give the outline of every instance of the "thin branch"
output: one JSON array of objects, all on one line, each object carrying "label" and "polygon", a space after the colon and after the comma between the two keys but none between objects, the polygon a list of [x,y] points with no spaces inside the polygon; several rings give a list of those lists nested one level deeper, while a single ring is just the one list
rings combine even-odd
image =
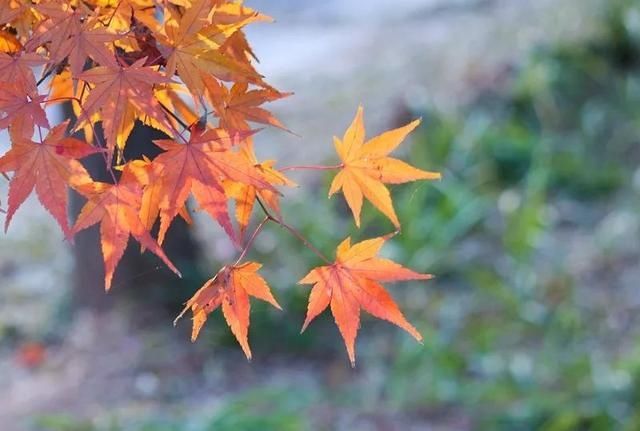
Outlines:
[{"label": "thin branch", "polygon": [[[81,100],[84,95],[84,93],[89,87],[87,82],[83,80],[83,87],[81,91],[80,97],[78,100],[78,104],[84,116],[86,116],[94,137],[97,141],[101,141],[100,137],[96,132],[95,128],[90,118],[87,114],[85,110]],[[114,184],[118,184],[115,174],[111,165],[112,159],[109,158],[107,142],[106,144],[106,137],[103,143],[99,143],[100,147],[106,149],[108,152],[101,152],[105,163],[105,168],[109,173],[111,177]],[[113,154],[110,156],[113,157]]]},{"label": "thin branch", "polygon": [[256,199],[259,205],[265,214],[269,219],[275,219],[268,210],[262,201],[259,196],[256,196]]},{"label": "thin branch", "polygon": [[189,126],[169,109],[169,108],[165,106],[162,102],[158,101],[159,104],[163,110],[167,113],[182,126],[185,130],[189,128]]},{"label": "thin branch", "polygon": [[76,97],[70,96],[62,96],[60,97],[52,98],[44,100],[42,103],[48,103],[60,101],[75,101],[79,103],[80,103],[80,99]]},{"label": "thin branch", "polygon": [[333,263],[326,257],[307,240],[301,233],[291,226],[281,221],[275,219],[271,219],[275,222],[287,230],[297,238],[310,250],[320,258],[326,263],[330,265]]},{"label": "thin branch", "polygon": [[36,83],[36,87],[39,87],[58,67],[57,63],[56,65],[48,69],[43,75]]},{"label": "thin branch", "polygon": [[244,247],[240,255],[233,265],[234,266],[238,265],[246,255],[250,249],[253,243],[267,222],[271,220],[269,216],[265,216],[265,217],[258,225]]},{"label": "thin branch", "polygon": [[44,140],[41,127],[40,125],[37,125],[37,129],[40,141],[41,144],[42,142],[43,144]]},{"label": "thin branch", "polygon": [[326,166],[322,165],[301,165],[283,167],[278,170],[282,172],[292,170],[334,170],[343,168],[344,164],[340,163],[342,164]]},{"label": "thin branch", "polygon": [[279,225],[287,230],[294,236],[299,240],[311,251],[315,254],[326,263],[330,265],[332,262],[326,257],[315,247],[297,230],[283,221],[278,219],[271,214],[266,207],[259,197],[255,197],[257,201],[268,219]]}]

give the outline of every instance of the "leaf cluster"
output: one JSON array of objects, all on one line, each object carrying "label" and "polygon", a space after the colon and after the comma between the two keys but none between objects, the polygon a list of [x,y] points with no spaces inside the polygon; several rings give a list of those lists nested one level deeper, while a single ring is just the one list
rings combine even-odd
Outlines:
[{"label": "leaf cluster", "polygon": [[[364,197],[400,228],[387,185],[440,177],[437,173],[423,171],[388,156],[419,124],[419,120],[366,141],[362,107],[342,138],[334,138],[340,165],[277,168],[274,160],[258,160],[254,152],[255,124],[288,129],[262,105],[290,96],[270,86],[255,68],[256,59],[243,30],[251,23],[272,21],[268,16],[243,5],[241,1],[215,0],[10,0],[0,5],[0,129],[8,129],[12,146],[0,159],[0,170],[10,180],[5,222],[5,231],[19,208],[34,189],[43,207],[51,213],[70,242],[76,233],[99,223],[107,291],[130,237],[158,256],[178,276],[180,272],[161,248],[167,231],[177,216],[191,222],[187,204],[189,197],[219,225],[239,251],[237,261],[225,266],[185,304],[193,314],[193,341],[211,312],[219,307],[247,357],[251,358],[248,335],[251,295],[279,307],[265,280],[257,273],[260,264],[244,260],[255,239],[267,223],[277,223],[297,237],[326,264],[312,270],[300,283],[313,283],[305,326],[329,305],[346,344],[351,362],[355,361],[354,345],[361,309],[400,326],[421,341],[421,336],[408,322],[379,282],[430,278],[375,256],[389,235],[351,245],[349,238],[339,245],[335,262],[331,262],[285,220],[281,210],[282,188],[295,185],[283,172],[296,169],[331,169],[339,171],[330,187],[329,195],[342,191],[358,225]],[[153,141],[162,151],[157,157],[126,160],[123,152],[137,121],[164,132],[169,138]],[[79,161],[90,154],[101,154],[113,182],[95,181]],[[67,198],[69,188],[87,199],[74,224],[68,223]],[[51,124],[46,109],[63,103],[69,103],[75,115],[59,124]],[[246,234],[257,207],[264,217],[250,235]],[[156,239],[150,233],[157,222],[160,226]],[[67,136],[82,131],[83,139]]]}]

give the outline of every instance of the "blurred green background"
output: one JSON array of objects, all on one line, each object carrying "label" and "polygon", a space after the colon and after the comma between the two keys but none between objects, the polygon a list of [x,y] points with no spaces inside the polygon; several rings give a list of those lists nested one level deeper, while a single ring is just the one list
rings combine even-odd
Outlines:
[{"label": "blurred green background", "polygon": [[[413,269],[437,275],[431,282],[387,285],[408,318],[424,335],[425,345],[416,344],[403,330],[365,316],[357,344],[358,364],[351,370],[337,328],[326,312],[301,336],[299,332],[309,289],[293,283],[320,261],[276,225],[267,228],[249,257],[264,263],[264,274],[286,312],[280,313],[259,302],[252,307],[250,339],[256,360],[247,365],[219,312],[211,316],[196,345],[187,343],[188,320],[171,332],[164,314],[161,325],[144,324],[133,342],[135,368],[114,379],[88,385],[122,384],[126,391],[100,395],[91,407],[72,409],[55,402],[25,414],[23,425],[33,430],[116,431],[189,431],[343,429],[352,430],[640,430],[640,42],[640,3],[629,0],[616,0],[600,11],[596,31],[585,40],[556,42],[535,48],[518,65],[509,67],[497,83],[479,90],[463,108],[445,112],[427,104],[408,103],[399,115],[402,121],[422,116],[422,127],[397,155],[419,167],[443,172],[443,181],[394,186],[392,192],[403,230],[384,248],[385,255]],[[321,251],[332,256],[337,243],[349,234],[358,240],[394,230],[390,223],[365,204],[361,231],[356,231],[342,198],[324,199],[332,175],[318,178],[314,172],[301,190],[284,206],[284,213]],[[50,324],[31,335],[55,351],[66,336],[82,337],[68,319],[68,298],[60,298],[50,315]],[[0,342],[5,353],[22,337],[16,328],[4,328]],[[167,298],[172,314],[189,293],[177,289]],[[94,337],[101,337],[102,321],[87,316],[81,327],[95,325]],[[117,311],[124,315],[137,312],[144,302],[125,304]],[[130,329],[110,322],[108,327],[131,338]],[[79,341],[71,352],[91,350]],[[109,361],[128,361],[127,356],[115,354]],[[209,262],[203,272],[206,277],[215,265]]]}]

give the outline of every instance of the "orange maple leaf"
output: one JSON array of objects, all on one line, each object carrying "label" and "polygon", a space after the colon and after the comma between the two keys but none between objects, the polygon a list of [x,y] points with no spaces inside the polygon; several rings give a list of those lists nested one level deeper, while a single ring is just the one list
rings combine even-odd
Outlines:
[{"label": "orange maple leaf", "polygon": [[441,179],[441,174],[420,170],[402,161],[386,156],[392,151],[403,141],[406,136],[420,124],[420,120],[416,120],[402,127],[388,131],[365,142],[365,132],[363,118],[363,108],[359,107],[356,116],[342,139],[334,137],[335,148],[342,162],[343,168],[332,181],[329,192],[329,197],[341,189],[353,214],[357,226],[360,227],[360,213],[364,196],[377,208],[390,219],[396,227],[401,226],[395,212],[390,193],[383,183],[396,184],[424,179],[428,180]]},{"label": "orange maple leaf", "polygon": [[[0,53],[13,54],[18,52],[22,49],[22,45],[18,39],[12,34],[4,30],[0,30]],[[0,9],[0,20],[2,12]]]},{"label": "orange maple leaf", "polygon": [[[141,200],[141,205],[139,214],[141,220],[148,231],[151,231],[160,211],[160,203],[163,198],[162,180],[161,176],[157,173],[151,160],[144,156],[143,159],[132,160],[128,162],[123,166],[115,168],[122,171],[121,181],[130,182],[137,182],[143,189]],[[192,221],[185,204],[179,213],[189,225]],[[162,244],[162,240],[158,243]]]},{"label": "orange maple leaf", "polygon": [[336,260],[334,264],[313,268],[298,284],[314,284],[309,299],[307,315],[301,331],[306,329],[310,322],[329,306],[345,343],[352,367],[355,363],[355,340],[360,324],[360,310],[363,309],[374,316],[388,321],[406,330],[418,341],[422,342],[422,336],[405,318],[392,298],[378,282],[408,280],[426,280],[432,278],[431,275],[417,273],[387,259],[375,257],[385,241],[384,236],[360,242],[352,246],[348,237],[337,247]]},{"label": "orange maple leaf", "polygon": [[286,97],[293,93],[282,93],[270,88],[248,90],[247,82],[235,83],[230,90],[211,76],[203,76],[203,81],[207,90],[211,104],[219,118],[219,126],[231,130],[250,130],[249,121],[269,125],[289,131],[282,123],[267,110],[258,106]]},{"label": "orange maple leaf", "polygon": [[76,130],[80,129],[85,121],[90,121],[94,114],[100,113],[107,145],[110,153],[116,148],[122,150],[137,118],[147,116],[151,117],[168,130],[172,129],[158,102],[153,95],[153,84],[167,83],[169,79],[163,76],[152,68],[144,66],[144,58],[129,66],[101,66],[90,69],[80,74],[79,79],[95,84],[84,104],[82,113],[78,119]]},{"label": "orange maple leaf", "polygon": [[34,36],[26,45],[26,50],[33,51],[39,46],[49,43],[50,63],[57,64],[68,58],[71,72],[74,77],[80,74],[85,65],[87,58],[91,58],[101,65],[116,67],[116,61],[111,51],[107,48],[107,44],[118,40],[121,36],[110,31],[100,26],[101,22],[96,19],[88,8],[82,4],[74,9],[66,2],[48,2],[34,6],[37,10],[45,15],[47,19],[43,20],[34,31]]},{"label": "orange maple leaf", "polygon": [[95,10],[99,15],[98,19],[108,28],[112,30],[126,32],[131,31],[135,21],[143,16],[148,20],[153,20],[156,12],[155,4],[155,0],[89,0],[89,2],[98,7]]},{"label": "orange maple leaf", "polygon": [[[17,33],[19,39],[25,40],[28,36],[32,28],[32,24],[40,18],[40,16],[34,8],[34,2],[31,0],[3,0],[0,4],[0,27],[4,27],[8,23]],[[0,41],[2,38],[0,35]],[[2,45],[1,40],[0,45]]]},{"label": "orange maple leaf", "polygon": [[225,266],[212,278],[203,285],[186,304],[184,308],[174,323],[188,310],[192,310],[193,318],[192,341],[195,341],[209,314],[222,305],[222,312],[232,332],[241,346],[247,358],[251,360],[252,356],[248,341],[248,332],[250,321],[250,308],[249,295],[267,302],[281,310],[280,306],[273,296],[267,283],[257,272],[261,267],[260,263],[248,262],[239,265]]},{"label": "orange maple leaf", "polygon": [[179,276],[182,276],[155,240],[149,234],[139,216],[142,190],[136,182],[122,180],[115,185],[99,182],[89,182],[73,187],[88,200],[81,211],[72,230],[74,234],[95,224],[100,223],[101,246],[105,268],[105,289],[109,291],[116,267],[124,252],[130,236],[134,237],[144,248],[148,249],[158,256],[169,268]]},{"label": "orange maple leaf", "polygon": [[34,93],[29,94],[23,89],[14,84],[0,82],[0,130],[8,128],[11,135],[12,139],[30,139],[34,131],[34,126],[44,127],[48,129],[50,127],[44,110],[41,105],[47,96]]},{"label": "orange maple leaf", "polygon": [[164,15],[165,22],[163,28],[147,23],[154,32],[157,40],[161,44],[160,51],[165,54],[167,75],[171,76],[177,73],[193,95],[201,95],[204,91],[202,75],[211,74],[223,80],[245,80],[262,85],[262,78],[249,63],[238,61],[222,51],[221,47],[228,37],[249,23],[261,19],[260,15],[255,13],[228,24],[217,23],[215,17],[219,10],[213,6],[213,0],[194,0],[182,16],[174,12],[172,8],[166,8]]},{"label": "orange maple leaf", "polygon": [[65,132],[68,122],[64,122],[52,129],[42,143],[37,143],[30,140],[24,139],[14,141],[10,150],[0,158],[0,172],[15,171],[9,186],[9,196],[7,214],[5,221],[5,232],[14,214],[34,188],[41,203],[54,217],[67,237],[71,237],[67,214],[68,192],[67,185],[72,178],[76,181],[86,181],[90,179],[88,174],[81,164],[76,160],[96,152],[95,148],[75,138],[65,137]]},{"label": "orange maple leaf", "polygon": [[107,47],[108,43],[118,40],[121,36],[111,32],[102,28],[92,28],[96,24],[91,20],[87,20],[77,32],[65,42],[64,52],[58,54],[63,58],[68,56],[68,60],[71,72],[74,77],[81,73],[88,58],[93,59],[98,65],[116,67],[117,64],[113,54]]},{"label": "orange maple leaf", "polygon": [[31,67],[39,66],[45,63],[46,59],[39,55],[34,53],[22,53],[19,55],[9,55],[5,53],[0,48],[0,82],[14,83],[17,88],[29,94],[37,93],[36,81]]},{"label": "orange maple leaf", "polygon": [[[227,180],[223,182],[224,189],[227,196],[234,199],[236,208],[235,214],[240,230],[240,237],[242,238],[249,224],[251,216],[257,197],[263,200],[265,204],[273,210],[277,218],[281,218],[280,203],[280,195],[276,190],[260,189],[253,185],[244,183]],[[241,154],[245,157],[248,162],[260,171],[265,180],[274,186],[286,186],[291,187],[296,186],[296,184],[274,168],[275,160],[267,160],[260,163],[257,159],[254,152],[252,143],[249,139],[241,145]]]},{"label": "orange maple leaf", "polygon": [[68,50],[69,46],[65,43],[68,38],[78,32],[83,22],[91,11],[82,3],[79,7],[75,7],[69,2],[44,1],[39,4],[32,6],[44,17],[34,26],[32,36],[24,46],[29,51],[34,51],[40,46],[46,43],[51,43],[49,52],[52,62],[56,63],[62,60],[66,55],[60,51]]},{"label": "orange maple leaf", "polygon": [[211,129],[203,131],[193,128],[189,141],[185,143],[179,143],[173,140],[157,140],[153,142],[165,151],[152,161],[160,186],[159,192],[162,197],[159,206],[161,219],[159,235],[160,244],[171,222],[183,207],[188,195],[192,193],[200,207],[219,223],[232,239],[237,240],[228,214],[227,201],[222,184],[222,180],[231,180],[263,189],[274,190],[259,170],[238,153],[231,151],[235,140],[239,141],[239,133],[232,139],[224,129]]}]

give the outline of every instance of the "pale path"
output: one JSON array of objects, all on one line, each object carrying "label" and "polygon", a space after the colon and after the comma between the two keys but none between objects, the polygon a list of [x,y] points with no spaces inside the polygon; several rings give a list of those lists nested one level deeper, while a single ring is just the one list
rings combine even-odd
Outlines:
[{"label": "pale path", "polygon": [[265,132],[271,139],[262,145],[265,156],[277,151],[277,155],[290,161],[310,162],[332,152],[331,136],[342,132],[351,119],[358,104],[363,103],[370,133],[376,133],[388,127],[397,107],[405,104],[449,110],[461,104],[480,87],[489,85],[500,76],[500,70],[507,64],[516,63],[535,46],[546,42],[583,36],[591,31],[594,8],[589,4],[602,4],[601,0],[403,0],[339,1],[247,0],[247,4],[275,17],[277,23],[253,25],[248,31],[248,38],[260,60],[259,71],[280,90],[295,92],[294,96],[272,105],[273,109],[292,130],[301,135],[302,139],[280,133]]}]

